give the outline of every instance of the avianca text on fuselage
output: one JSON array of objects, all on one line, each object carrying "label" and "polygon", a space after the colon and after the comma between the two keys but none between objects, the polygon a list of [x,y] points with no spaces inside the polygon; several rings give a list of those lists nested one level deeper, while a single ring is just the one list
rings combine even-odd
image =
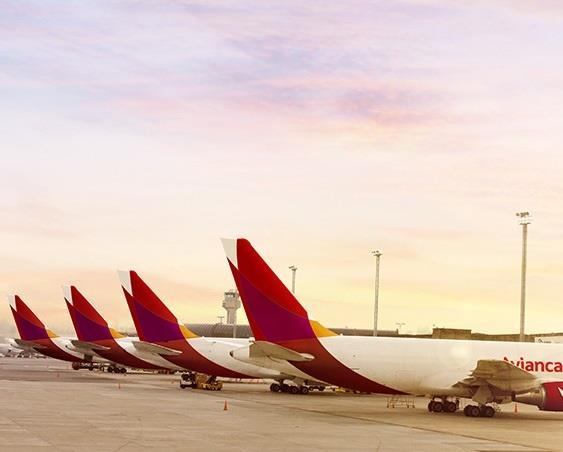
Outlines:
[{"label": "avianca text on fuselage", "polygon": [[526,371],[533,372],[561,373],[563,373],[563,363],[556,361],[537,361],[525,360],[522,356],[516,361],[510,360],[505,356],[503,360],[510,363],[515,366]]}]

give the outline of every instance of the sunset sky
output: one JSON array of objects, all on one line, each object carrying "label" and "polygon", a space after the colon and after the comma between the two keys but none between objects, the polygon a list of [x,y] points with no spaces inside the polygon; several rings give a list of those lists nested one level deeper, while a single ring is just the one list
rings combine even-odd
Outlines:
[{"label": "sunset sky", "polygon": [[[0,6],[0,123],[2,176],[0,180],[0,293],[18,293],[52,329],[67,334],[72,332],[60,285],[74,283],[115,327],[129,329],[132,325],[115,270],[136,269],[184,322],[216,322],[224,289],[234,287],[219,237],[247,237],[288,285],[291,265],[297,265],[297,295],[312,316],[328,326],[372,327],[374,259],[369,250],[382,249],[380,327],[390,329],[404,321],[404,331],[421,332],[436,326],[467,328],[484,332],[517,332],[519,315],[521,231],[514,212],[529,209],[535,220],[530,227],[527,331],[536,332],[563,331],[563,5],[555,1],[435,1],[431,0],[319,2],[277,1],[5,1]],[[16,334],[7,303],[0,304],[0,336]]]}]

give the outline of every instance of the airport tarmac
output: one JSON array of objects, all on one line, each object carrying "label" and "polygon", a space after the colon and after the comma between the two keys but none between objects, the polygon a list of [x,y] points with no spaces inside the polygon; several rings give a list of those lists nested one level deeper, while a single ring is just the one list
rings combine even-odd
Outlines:
[{"label": "airport tarmac", "polygon": [[0,358],[0,451],[82,451],[184,450],[293,451],[311,450],[412,451],[496,451],[501,452],[563,450],[563,413],[543,413],[533,407],[518,405],[519,413],[513,413],[514,405],[506,405],[494,419],[466,418],[462,413],[448,414],[427,413],[427,399],[416,399],[416,408],[387,408],[387,397],[326,392],[306,395],[273,394],[265,384],[226,384],[221,392],[179,389],[179,376],[148,374],[117,375],[85,370],[73,371],[67,363],[46,359]]}]

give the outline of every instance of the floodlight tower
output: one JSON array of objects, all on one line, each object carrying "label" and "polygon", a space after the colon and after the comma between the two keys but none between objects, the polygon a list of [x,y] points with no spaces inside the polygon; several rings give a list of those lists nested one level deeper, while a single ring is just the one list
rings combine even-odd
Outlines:
[{"label": "floodlight tower", "polygon": [[296,273],[296,272],[298,268],[295,266],[293,265],[288,268],[292,271],[292,293],[295,294]]},{"label": "floodlight tower", "polygon": [[525,342],[525,310],[526,288],[527,253],[527,244],[528,226],[531,222],[531,217],[529,211],[515,213],[519,219],[519,223],[522,227],[522,250],[521,273],[521,289],[520,312],[520,321],[519,342]]},{"label": "floodlight tower", "polygon": [[378,309],[379,287],[379,276],[380,262],[380,258],[382,254],[380,250],[376,250],[371,252],[372,255],[376,257],[375,280],[375,284],[374,307],[374,316],[373,335],[374,337],[378,335]]}]

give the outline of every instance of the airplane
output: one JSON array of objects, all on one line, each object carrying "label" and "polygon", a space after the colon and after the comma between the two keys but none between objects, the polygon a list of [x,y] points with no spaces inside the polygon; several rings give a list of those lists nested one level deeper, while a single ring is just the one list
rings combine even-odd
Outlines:
[{"label": "airplane", "polygon": [[0,355],[5,356],[13,356],[18,355],[22,353],[22,349],[18,347],[15,343],[12,338],[6,338],[4,343],[0,343]]},{"label": "airplane", "polygon": [[153,370],[184,370],[166,360],[160,355],[179,354],[180,352],[160,346],[140,341],[138,337],[127,337],[121,334],[114,329],[109,327],[105,320],[75,286],[63,286],[64,297],[78,338],[76,342],[81,348],[91,350],[92,354],[106,359],[112,363],[108,368],[108,372],[126,372],[126,367]]},{"label": "airplane", "polygon": [[477,402],[464,407],[464,414],[469,417],[492,417],[496,414],[492,403],[502,404],[513,401],[537,406],[542,411],[563,411],[563,345],[507,342],[349,336],[340,336],[310,318],[307,312],[246,239],[224,239],[223,244],[229,265],[255,338],[255,343],[249,346],[247,353],[251,354],[254,347],[278,353],[298,354],[299,359],[287,358],[293,365],[314,378],[339,386],[367,393],[424,396],[431,397],[427,409],[432,412],[456,412],[459,408],[459,399],[464,398]]},{"label": "airplane", "polygon": [[[162,355],[165,359],[174,364],[196,373],[209,375],[212,382],[217,377],[248,379],[258,378],[279,380],[295,378],[293,375],[286,375],[279,371],[242,362],[232,357],[230,352],[235,349],[249,345],[248,339],[207,338],[198,336],[181,323],[135,271],[120,271],[119,275],[124,294],[140,340],[171,349],[178,350],[181,354],[171,355]],[[186,374],[181,377],[186,380],[195,378],[194,374]]]},{"label": "airplane", "polygon": [[41,321],[22,300],[18,295],[8,295],[7,297],[10,308],[13,315],[20,338],[13,338],[16,345],[25,352],[32,353],[39,353],[46,356],[60,360],[72,362],[72,368],[76,370],[87,367],[91,370],[100,363],[106,361],[97,357],[93,356],[90,350],[84,349],[77,345],[74,338],[61,337],[46,327]]}]

